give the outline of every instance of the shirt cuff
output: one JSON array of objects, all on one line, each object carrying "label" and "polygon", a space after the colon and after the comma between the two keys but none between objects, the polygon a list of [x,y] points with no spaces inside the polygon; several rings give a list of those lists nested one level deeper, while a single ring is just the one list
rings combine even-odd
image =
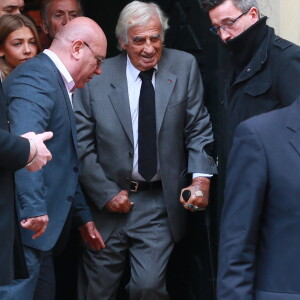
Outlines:
[{"label": "shirt cuff", "polygon": [[213,176],[212,174],[198,173],[193,173],[193,179],[197,177],[208,177],[209,178]]}]

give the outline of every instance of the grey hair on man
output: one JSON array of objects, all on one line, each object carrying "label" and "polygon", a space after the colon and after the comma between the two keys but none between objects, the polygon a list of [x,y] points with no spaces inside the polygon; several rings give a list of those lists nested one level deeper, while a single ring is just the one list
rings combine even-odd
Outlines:
[{"label": "grey hair on man", "polygon": [[158,16],[161,24],[162,29],[161,36],[162,41],[164,41],[165,31],[169,28],[168,23],[168,19],[158,5],[152,2],[148,3],[143,2],[139,1],[134,1],[125,6],[121,12],[118,20],[115,32],[116,36],[118,40],[118,49],[123,50],[120,44],[128,44],[128,38],[127,34],[129,29],[136,26],[141,26],[147,24],[150,19],[154,16]]},{"label": "grey hair on man", "polygon": [[222,4],[227,1],[231,1],[236,8],[240,9],[243,13],[249,11],[250,8],[253,7],[257,8],[258,12],[259,10],[257,0],[202,0],[201,5],[202,9],[205,11],[209,11]]}]

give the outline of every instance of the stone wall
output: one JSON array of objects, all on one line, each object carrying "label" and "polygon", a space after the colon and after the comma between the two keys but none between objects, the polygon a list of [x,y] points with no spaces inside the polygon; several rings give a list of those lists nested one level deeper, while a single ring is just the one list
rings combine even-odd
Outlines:
[{"label": "stone wall", "polygon": [[300,16],[299,18],[300,10],[300,0],[258,0],[259,5],[261,14],[269,17],[268,22],[269,25],[275,28],[276,33],[282,37],[287,39],[299,45],[300,45]]}]

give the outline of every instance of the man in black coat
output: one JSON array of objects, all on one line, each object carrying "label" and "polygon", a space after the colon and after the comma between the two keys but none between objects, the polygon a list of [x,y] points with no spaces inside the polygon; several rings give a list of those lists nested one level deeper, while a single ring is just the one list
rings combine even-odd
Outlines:
[{"label": "man in black coat", "polygon": [[267,16],[260,18],[259,8],[256,0],[203,0],[202,8],[208,11],[213,26],[210,30],[219,36],[225,46],[229,51],[229,58],[220,73],[220,96],[218,111],[214,116],[215,122],[215,138],[217,145],[218,163],[218,203],[222,206],[225,181],[225,173],[227,160],[232,144],[233,136],[235,129],[240,122],[256,115],[274,110],[291,104],[299,96],[300,74],[300,47],[275,35],[274,29],[266,25]]},{"label": "man in black coat", "polygon": [[[14,278],[23,278],[27,276],[27,271],[20,239],[18,227],[15,216],[14,201],[14,179],[13,172],[26,166],[29,171],[35,171],[41,169],[52,156],[42,141],[52,138],[52,132],[47,132],[42,134],[36,135],[32,132],[26,134],[22,137],[15,136],[9,133],[9,125],[6,114],[6,110],[2,92],[2,86],[0,82],[0,234],[1,238],[0,249],[0,285],[8,284]],[[43,233],[44,232],[37,232],[36,237]],[[4,295],[0,295],[0,299],[5,299]]]}]

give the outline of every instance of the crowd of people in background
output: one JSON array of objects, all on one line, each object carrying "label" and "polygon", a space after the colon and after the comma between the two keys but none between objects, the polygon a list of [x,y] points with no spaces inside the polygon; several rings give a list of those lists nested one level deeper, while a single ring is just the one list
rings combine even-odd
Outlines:
[{"label": "crowd of people in background", "polygon": [[[201,0],[201,8],[208,13],[212,26],[210,30],[228,50],[228,58],[221,67],[217,88],[221,91],[213,125],[204,103],[204,87],[196,59],[191,53],[163,47],[169,19],[159,5],[152,2],[132,1],[121,10],[115,29],[120,54],[107,59],[107,36],[94,20],[84,16],[82,5],[79,0],[42,0],[40,11],[27,11],[24,15],[24,0],[1,0],[0,6],[0,232],[3,242],[0,246],[0,300],[52,300],[56,298],[57,281],[55,273],[63,272],[64,265],[57,268],[54,264],[55,256],[68,246],[68,238],[74,227],[80,234],[80,240],[75,240],[75,247],[81,250],[79,259],[72,262],[78,271],[74,294],[77,300],[116,299],[125,266],[129,267],[129,279],[125,287],[130,300],[170,300],[166,284],[167,266],[175,246],[186,234],[187,218],[192,214],[206,214],[211,188],[216,190],[217,200],[223,207],[220,228],[216,298],[220,300],[291,300],[300,298],[299,221],[300,206],[297,176],[300,167],[300,101],[298,89],[300,81],[300,47],[276,35],[273,28],[267,25],[267,17],[261,16],[257,0]],[[211,186],[211,177],[217,177],[217,186]]]}]

